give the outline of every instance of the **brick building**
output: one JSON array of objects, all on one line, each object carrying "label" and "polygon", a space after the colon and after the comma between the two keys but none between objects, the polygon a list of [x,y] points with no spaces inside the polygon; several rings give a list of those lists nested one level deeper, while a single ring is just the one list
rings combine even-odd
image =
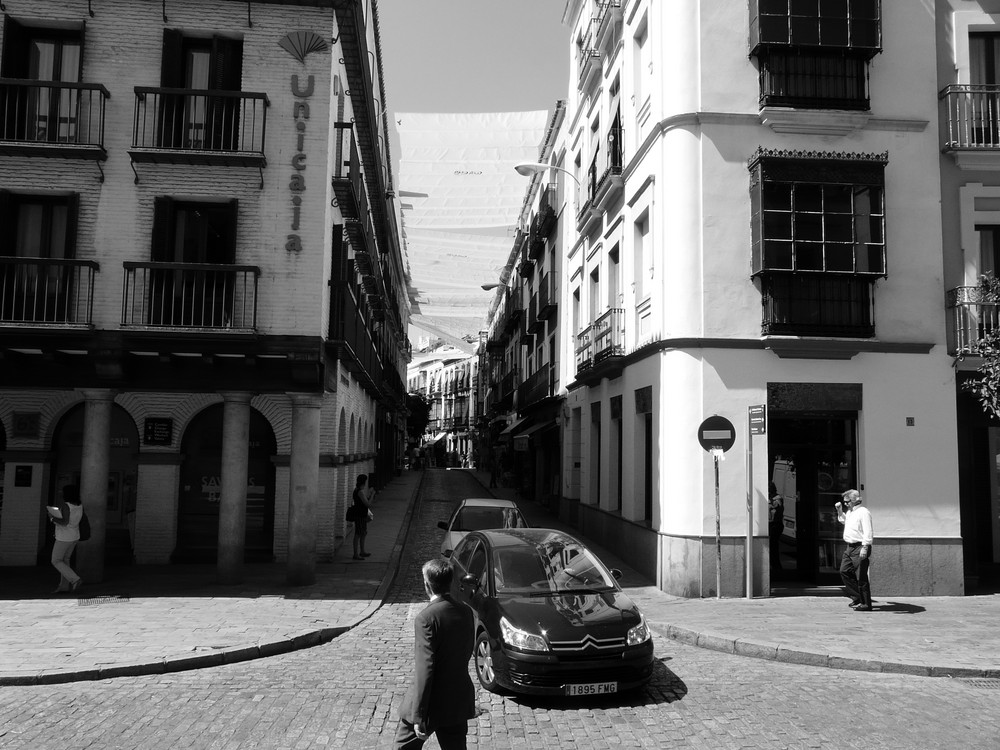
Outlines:
[{"label": "brick building", "polygon": [[88,3],[34,0],[6,6],[0,55],[0,403],[3,503],[0,507],[0,566],[46,564],[49,529],[43,511],[65,484],[79,484],[95,536],[77,551],[84,580],[100,580],[105,563],[215,562],[223,580],[239,580],[244,560],[287,560],[289,582],[310,582],[316,562],[330,558],[343,533],[343,510],[357,474],[368,473],[380,484],[393,472],[403,445],[407,307],[390,172],[376,7],[372,1],[92,0]]}]

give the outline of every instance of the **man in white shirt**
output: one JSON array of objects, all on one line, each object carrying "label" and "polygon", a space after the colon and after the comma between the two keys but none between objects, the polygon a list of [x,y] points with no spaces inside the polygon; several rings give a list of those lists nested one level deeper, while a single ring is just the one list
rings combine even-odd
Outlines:
[{"label": "man in white shirt", "polygon": [[861,507],[862,500],[860,492],[851,488],[842,494],[843,501],[835,504],[839,522],[845,525],[843,538],[847,545],[840,567],[840,572],[844,585],[851,600],[850,606],[857,611],[872,612],[872,603],[869,576],[869,567],[871,558],[873,537],[873,527],[871,514],[867,508]]}]

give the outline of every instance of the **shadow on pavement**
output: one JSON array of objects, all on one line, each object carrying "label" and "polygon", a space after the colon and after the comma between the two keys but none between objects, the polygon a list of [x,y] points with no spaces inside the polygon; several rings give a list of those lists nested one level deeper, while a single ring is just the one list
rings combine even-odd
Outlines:
[{"label": "shadow on pavement", "polygon": [[914,604],[894,602],[888,602],[873,605],[873,611],[877,612],[911,614],[915,614],[925,612],[926,608]]}]

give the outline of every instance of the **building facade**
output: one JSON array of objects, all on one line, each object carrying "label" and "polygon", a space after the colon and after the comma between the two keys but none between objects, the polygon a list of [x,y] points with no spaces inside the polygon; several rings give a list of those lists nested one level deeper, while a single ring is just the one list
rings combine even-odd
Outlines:
[{"label": "building facade", "polygon": [[412,447],[435,457],[435,464],[454,466],[472,466],[476,449],[475,428],[477,413],[475,394],[478,362],[476,357],[450,345],[440,345],[423,352],[415,352],[407,371],[408,393],[421,394],[430,404],[428,423],[420,443]]},{"label": "building facade", "polygon": [[[965,181],[990,184],[986,171],[955,173],[942,189],[938,90],[927,81],[955,82],[947,61],[936,62],[958,9],[938,2],[938,18],[898,0],[803,3],[769,0],[719,4],[685,0],[567,0],[564,21],[572,29],[571,76],[565,112],[544,180],[557,186],[559,297],[554,361],[559,364],[560,515],[652,577],[667,592],[687,596],[744,596],[750,561],[752,594],[767,594],[782,587],[837,585],[842,541],[832,504],[851,486],[861,489],[875,518],[877,543],[872,572],[875,595],[962,594],[968,565],[967,506],[981,502],[961,494],[955,371],[943,301],[946,289],[970,284],[971,268],[961,266],[957,225],[947,239],[964,188],[968,206],[979,205]],[[716,414],[732,423],[732,447],[717,464],[700,443],[699,425]],[[766,408],[764,434],[750,435],[749,407]],[[784,519],[769,532],[770,499],[780,498]],[[957,205],[943,223],[941,203]]]},{"label": "building facade", "polygon": [[357,474],[368,473],[380,484],[393,473],[405,442],[403,373],[409,353],[405,288],[393,199],[375,2],[182,0],[98,0],[88,3],[34,0],[6,7],[0,59],[4,119],[0,127],[0,352],[0,402],[3,502],[0,512],[0,566],[45,565],[51,533],[44,510],[67,484],[79,484],[94,536],[77,551],[84,580],[101,580],[105,563],[216,562],[222,580],[239,581],[244,561],[285,561],[290,583],[311,582],[317,561],[329,560],[344,533],[343,510]]}]

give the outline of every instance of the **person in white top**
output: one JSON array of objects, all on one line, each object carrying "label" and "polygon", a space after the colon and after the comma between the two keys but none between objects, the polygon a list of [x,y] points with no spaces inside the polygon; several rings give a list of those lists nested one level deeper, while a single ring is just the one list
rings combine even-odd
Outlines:
[{"label": "person in white top", "polygon": [[69,565],[74,550],[80,538],[79,526],[84,512],[76,485],[67,485],[62,488],[63,501],[58,506],[61,512],[59,518],[49,517],[55,526],[55,540],[52,553],[51,562],[61,575],[60,583],[53,593],[63,593],[77,590],[82,584],[82,579]]},{"label": "person in white top", "polygon": [[850,606],[857,611],[872,611],[872,604],[869,575],[869,568],[872,554],[873,534],[872,516],[868,509],[861,506],[862,498],[859,490],[851,489],[842,494],[843,504],[838,501],[835,505],[839,522],[844,524],[843,540],[848,544],[841,561],[840,572],[844,585],[851,600]]}]

